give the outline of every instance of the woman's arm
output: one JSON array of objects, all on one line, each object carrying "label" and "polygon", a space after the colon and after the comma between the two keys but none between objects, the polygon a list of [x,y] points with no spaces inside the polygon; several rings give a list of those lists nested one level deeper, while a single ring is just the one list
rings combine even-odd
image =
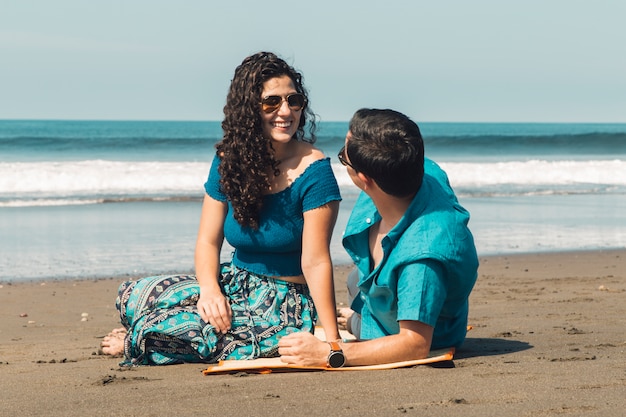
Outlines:
[{"label": "woman's arm", "polygon": [[318,208],[306,211],[304,215],[304,222],[301,259],[302,269],[322,325],[326,335],[327,340],[335,340],[340,339],[336,316],[336,309],[333,274],[333,269],[330,251],[330,242],[340,206],[338,201],[332,201]]},{"label": "woman's arm", "polygon": [[203,320],[214,326],[217,332],[224,333],[230,329],[232,313],[229,302],[222,293],[218,279],[220,272],[220,254],[224,238],[223,229],[228,207],[225,202],[221,202],[205,195],[203,203],[198,234],[195,251],[195,269],[200,288],[200,295],[197,305],[199,313]]}]

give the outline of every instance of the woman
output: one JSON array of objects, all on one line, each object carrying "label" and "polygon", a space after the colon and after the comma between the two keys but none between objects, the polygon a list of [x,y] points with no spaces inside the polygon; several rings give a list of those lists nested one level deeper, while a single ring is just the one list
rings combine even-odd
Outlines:
[{"label": "woman", "polygon": [[[158,276],[122,284],[116,304],[125,328],[112,331],[101,343],[105,354],[125,354],[124,364],[168,364],[186,362],[214,362],[225,359],[249,359],[278,355],[278,341],[282,336],[299,331],[312,332],[318,316],[329,340],[339,339],[336,317],[332,268],[329,246],[341,198],[328,158],[314,146],[315,117],[309,106],[301,74],[272,53],[260,52],[245,59],[235,72],[224,109],[223,140],[216,146],[217,150],[207,181],[195,253],[196,276]],[[220,253],[224,238],[235,248],[231,263],[220,265]],[[309,117],[310,138],[305,139],[303,132]]]}]

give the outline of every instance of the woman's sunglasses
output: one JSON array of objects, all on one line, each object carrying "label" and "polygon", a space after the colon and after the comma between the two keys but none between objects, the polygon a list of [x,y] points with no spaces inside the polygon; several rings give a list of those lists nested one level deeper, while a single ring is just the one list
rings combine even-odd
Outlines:
[{"label": "woman's sunglasses", "polygon": [[289,108],[294,111],[299,111],[304,107],[306,103],[306,99],[303,94],[298,93],[294,93],[287,96],[283,98],[283,97],[275,95],[264,97],[261,101],[261,107],[263,112],[268,113],[272,113],[276,111],[281,107],[283,100],[287,101]]}]

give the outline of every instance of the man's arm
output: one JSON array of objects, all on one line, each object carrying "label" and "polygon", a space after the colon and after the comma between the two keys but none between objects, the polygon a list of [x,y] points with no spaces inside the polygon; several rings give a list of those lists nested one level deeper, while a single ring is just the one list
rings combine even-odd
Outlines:
[{"label": "man's arm", "polygon": [[[434,328],[418,321],[400,321],[400,333],[367,341],[340,343],[346,359],[346,366],[369,365],[411,360],[426,358],[429,352]],[[295,364],[302,366],[325,366],[330,350],[329,344],[320,340],[310,333],[299,332],[283,337],[279,343],[279,353],[283,362]]]},{"label": "man's arm", "polygon": [[386,363],[419,359],[426,358],[429,354],[434,328],[419,321],[410,321],[407,320],[399,322],[400,330],[398,334],[383,337],[363,342],[349,343],[343,343],[342,346],[346,360],[346,364],[350,366]]}]

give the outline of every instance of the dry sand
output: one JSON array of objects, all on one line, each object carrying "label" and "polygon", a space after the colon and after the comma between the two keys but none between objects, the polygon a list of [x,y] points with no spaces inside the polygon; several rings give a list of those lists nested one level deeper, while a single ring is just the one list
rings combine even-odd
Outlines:
[{"label": "dry sand", "polygon": [[[166,415],[187,416],[206,415],[235,416],[402,416],[623,416],[626,400],[626,250],[506,256],[482,258],[478,281],[471,298],[470,323],[474,327],[452,364],[446,367],[421,366],[413,368],[379,371],[331,372],[298,372],[263,375],[242,374],[202,376],[203,364],[119,369],[119,359],[97,354],[101,337],[119,325],[114,306],[116,290],[122,279],[47,281],[0,284],[0,416],[161,416]],[[336,279],[338,301],[346,300],[344,286],[347,267],[337,267]]]}]

